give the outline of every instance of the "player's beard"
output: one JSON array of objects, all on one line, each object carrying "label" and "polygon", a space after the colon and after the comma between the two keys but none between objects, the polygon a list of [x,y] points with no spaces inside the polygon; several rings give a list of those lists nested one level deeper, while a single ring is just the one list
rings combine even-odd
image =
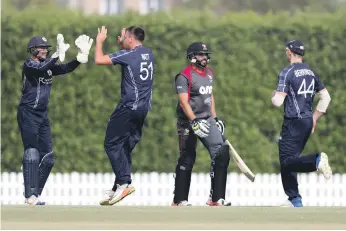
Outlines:
[{"label": "player's beard", "polygon": [[203,68],[205,68],[207,65],[207,59],[202,59],[199,61],[200,65],[199,66]]}]

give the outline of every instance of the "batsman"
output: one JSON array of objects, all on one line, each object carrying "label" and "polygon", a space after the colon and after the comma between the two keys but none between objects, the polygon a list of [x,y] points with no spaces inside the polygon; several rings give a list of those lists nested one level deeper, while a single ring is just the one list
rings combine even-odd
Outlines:
[{"label": "batsman", "polygon": [[227,170],[230,159],[229,146],[224,144],[223,135],[225,126],[223,121],[217,118],[213,93],[213,89],[214,75],[212,69],[207,66],[210,60],[210,52],[206,44],[202,42],[194,42],[187,48],[187,58],[190,64],[180,72],[175,78],[175,86],[178,99],[177,112],[177,126],[179,141],[180,156],[177,162],[175,173],[175,185],[173,202],[172,206],[185,206],[189,205],[188,200],[192,171],[196,156],[196,151],[197,139],[199,139],[207,149],[211,158],[211,167],[210,171],[211,181],[211,199],[207,204],[211,206],[228,206],[231,204],[225,201],[225,197],[227,177]]}]

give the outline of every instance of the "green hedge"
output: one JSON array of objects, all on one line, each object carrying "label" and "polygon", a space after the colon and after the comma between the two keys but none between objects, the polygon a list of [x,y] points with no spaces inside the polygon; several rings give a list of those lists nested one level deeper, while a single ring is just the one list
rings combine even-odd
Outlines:
[{"label": "green hedge", "polygon": [[[209,44],[213,51],[211,66],[216,74],[215,88],[216,107],[219,116],[225,119],[227,126],[227,136],[254,172],[275,172],[279,171],[277,140],[281,126],[283,109],[272,108],[270,99],[271,91],[276,87],[277,73],[287,65],[283,44],[285,40],[299,38],[306,44],[307,50],[306,61],[317,71],[329,90],[332,100],[328,114],[319,121],[316,132],[307,144],[304,154],[325,150],[329,155],[334,172],[344,172],[346,161],[346,120],[345,116],[346,88],[346,35],[345,12],[341,11],[334,14],[298,14],[293,17],[287,14],[258,16],[252,13],[232,14],[219,18],[208,13],[201,15],[193,13],[185,14],[175,12],[171,15],[157,14],[141,16],[130,13],[120,16],[84,16],[70,12],[56,12],[41,10],[39,16],[39,22],[35,12],[27,11],[2,15],[2,75],[1,136],[2,171],[20,171],[21,161],[23,149],[16,119],[16,110],[21,94],[21,69],[23,60],[27,58],[26,45],[31,36],[39,34],[45,36],[55,45],[56,34],[62,33],[71,45],[66,59],[72,59],[77,52],[73,41],[83,32],[95,38],[98,26],[107,25],[109,33],[104,49],[107,54],[116,51],[116,37],[121,28],[134,24],[143,26],[147,34],[145,45],[152,48],[156,57],[158,69],[154,77],[153,110],[149,113],[141,141],[135,149],[133,155],[133,171],[148,171],[173,172],[178,155],[178,147],[175,126],[175,113],[176,99],[173,83],[174,75],[186,65],[185,50],[192,41],[201,40]],[[54,80],[49,110],[53,136],[53,147],[56,157],[55,172],[111,172],[111,167],[103,148],[104,135],[108,119],[119,99],[120,91],[120,72],[119,67],[96,66],[93,62],[93,47],[89,63],[81,66],[71,74],[59,77]],[[194,172],[208,172],[210,163],[209,155],[200,143]],[[238,171],[235,164],[231,163],[230,171]]]}]

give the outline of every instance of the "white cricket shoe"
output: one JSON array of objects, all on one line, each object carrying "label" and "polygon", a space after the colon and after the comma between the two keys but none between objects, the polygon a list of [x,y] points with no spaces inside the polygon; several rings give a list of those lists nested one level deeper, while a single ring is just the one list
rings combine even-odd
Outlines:
[{"label": "white cricket shoe", "polygon": [[282,207],[294,207],[294,206],[291,201],[287,200],[286,200],[279,206]]},{"label": "white cricket shoe", "polygon": [[207,201],[207,205],[212,206],[231,206],[231,202],[229,202],[222,198],[217,201],[218,202],[213,202],[211,199],[211,198]]},{"label": "white cricket shoe", "polygon": [[171,206],[193,206],[187,202],[189,201],[183,200],[185,201],[178,202],[180,203],[175,203],[173,202]]},{"label": "white cricket shoe", "polygon": [[326,153],[322,152],[320,155],[320,160],[318,164],[317,171],[317,172],[322,173],[327,180],[331,178],[332,176],[332,170],[329,164],[328,157]]},{"label": "white cricket shoe", "polygon": [[110,205],[109,202],[112,198],[114,195],[115,191],[111,190],[106,190],[103,196],[103,199],[98,203],[103,206],[107,206]]},{"label": "white cricket shoe", "polygon": [[42,205],[46,205],[46,202],[42,201],[41,199],[41,195],[40,195],[37,197],[41,204]]},{"label": "white cricket shoe", "polygon": [[110,206],[111,205],[115,205],[114,204],[119,202],[126,197],[134,192],[135,192],[135,188],[132,185],[128,184],[125,184],[121,185],[117,185],[117,188],[113,195],[109,201]]},{"label": "white cricket shoe", "polygon": [[291,200],[288,200],[288,199],[281,204],[280,207],[303,207],[303,205],[301,197],[298,197]]},{"label": "white cricket shoe", "polygon": [[38,197],[37,197],[34,195],[33,195],[30,197],[25,199],[25,203],[26,203],[33,206],[38,205],[45,205],[45,203],[41,202]]}]

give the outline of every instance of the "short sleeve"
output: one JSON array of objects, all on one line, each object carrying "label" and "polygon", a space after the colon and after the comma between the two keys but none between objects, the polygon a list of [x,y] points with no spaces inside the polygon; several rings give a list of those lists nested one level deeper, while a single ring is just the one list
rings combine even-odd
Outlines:
[{"label": "short sleeve", "polygon": [[120,64],[128,64],[129,62],[129,58],[133,50],[121,50],[112,54],[109,54],[109,56],[113,64],[113,65]]},{"label": "short sleeve", "polygon": [[276,90],[280,92],[288,93],[289,87],[289,83],[291,76],[293,68],[294,67],[289,67],[291,68],[286,68],[282,71],[279,74],[277,84],[277,88]]},{"label": "short sleeve", "polygon": [[176,92],[177,94],[182,93],[188,93],[188,80],[185,76],[180,74],[180,75],[177,76],[175,82]]}]

